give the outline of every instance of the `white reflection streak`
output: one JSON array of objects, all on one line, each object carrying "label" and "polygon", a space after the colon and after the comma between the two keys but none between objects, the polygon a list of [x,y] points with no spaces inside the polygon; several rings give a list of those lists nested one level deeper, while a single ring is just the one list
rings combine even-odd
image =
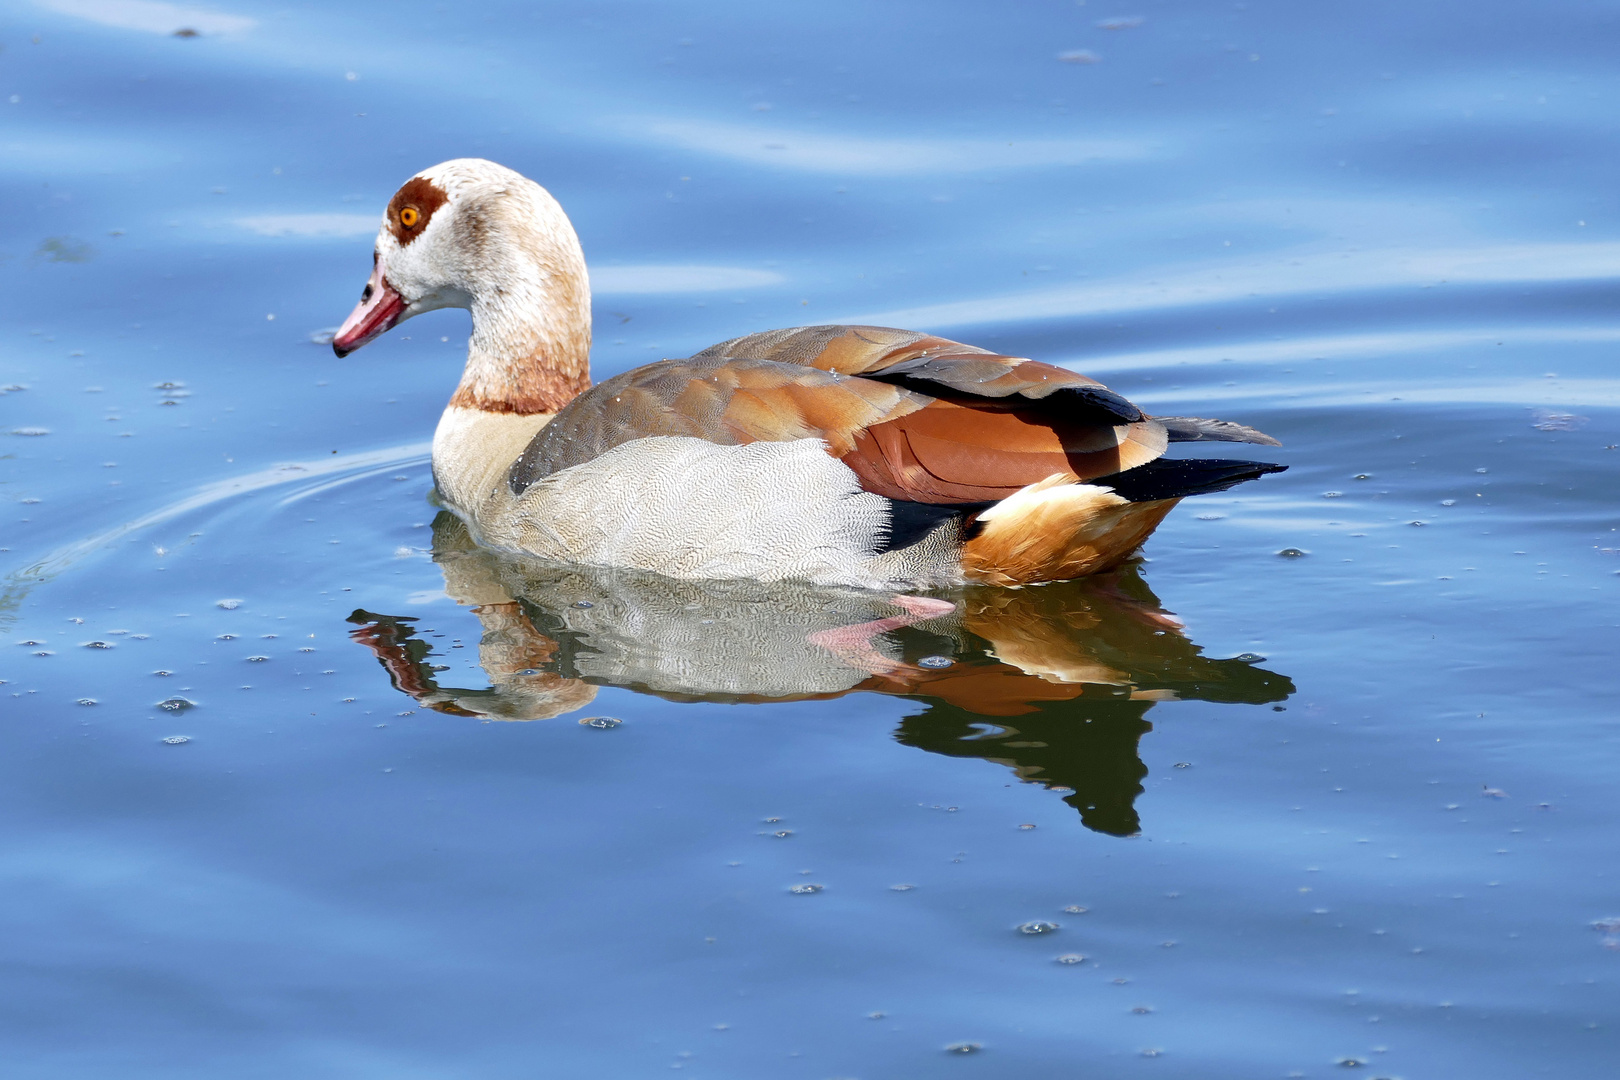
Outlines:
[{"label": "white reflection streak", "polygon": [[375,214],[311,213],[294,213],[251,216],[234,220],[236,226],[260,235],[276,237],[292,236],[307,237],[350,237],[374,234],[379,229],[381,217]]},{"label": "white reflection streak", "polygon": [[996,168],[1071,165],[1104,160],[1133,160],[1148,157],[1154,148],[1147,141],[1119,139],[1038,139],[991,140],[894,138],[810,133],[698,120],[631,119],[620,125],[629,134],[652,137],[684,148],[755,163],[813,172],[870,175],[979,171]]},{"label": "white reflection streak", "polygon": [[[1256,403],[1275,400],[1288,409],[1464,404],[1600,408],[1620,406],[1620,379],[1533,379],[1493,381],[1484,380],[1460,385],[1450,379],[1429,385],[1393,384],[1388,381],[1311,383],[1301,385],[1279,384],[1242,387],[1198,387],[1196,396],[1200,402],[1239,400]],[[1131,393],[1131,400],[1144,404],[1187,400],[1187,390]]]},{"label": "white reflection streak", "polygon": [[1508,343],[1588,343],[1620,340],[1620,328],[1576,328],[1520,327],[1497,329],[1469,327],[1450,330],[1349,334],[1324,337],[1228,342],[1219,345],[1164,349],[1102,356],[1063,364],[1074,369],[1085,367],[1121,371],[1180,365],[1195,365],[1228,360],[1244,363],[1293,363],[1349,357],[1361,358]]},{"label": "white reflection streak", "polygon": [[589,277],[592,294],[666,294],[756,288],[778,284],[786,280],[782,274],[767,270],[722,266],[694,265],[627,265],[589,268]]},{"label": "white reflection streak", "polygon": [[228,34],[246,32],[259,24],[253,18],[182,6],[157,0],[34,0],[37,6],[61,14],[81,18],[108,26],[161,34],[172,34],[177,30],[190,29],[203,34]]},{"label": "white reflection streak", "polygon": [[1162,272],[1145,281],[1138,277],[1001,297],[938,304],[855,316],[847,321],[937,329],[953,326],[1033,320],[1102,313],[1211,304],[1252,297],[1274,297],[1312,293],[1327,294],[1381,288],[1437,286],[1460,283],[1501,283],[1620,278],[1620,243],[1533,244],[1432,250],[1392,249],[1355,252],[1280,253],[1265,263],[1221,264]]},{"label": "white reflection streak", "polygon": [[[427,460],[431,450],[431,442],[421,442],[396,447],[285,464],[206,485],[185,498],[88,538],[63,547],[11,575],[5,599],[19,587],[24,588],[53,577],[83,557],[116,541],[133,532],[166,522],[196,509],[252,492],[330,474],[408,464]],[[0,602],[0,612],[9,605]]]}]

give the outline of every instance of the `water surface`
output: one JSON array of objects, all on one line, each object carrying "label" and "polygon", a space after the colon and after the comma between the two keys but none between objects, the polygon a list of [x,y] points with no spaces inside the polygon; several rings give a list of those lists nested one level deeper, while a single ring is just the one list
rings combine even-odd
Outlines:
[{"label": "water surface", "polygon": [[[10,2],[0,37],[0,277],[0,680],[0,1044],[15,1077],[845,1077],[1609,1077],[1620,1054],[1620,838],[1615,812],[1620,403],[1613,5],[1014,4],[173,5],[129,0]],[[431,502],[426,441],[457,373],[468,324],[459,311],[425,315],[341,363],[317,342],[355,300],[381,205],[412,171],[458,155],[490,156],[547,184],[575,220],[593,269],[597,377],[769,326],[852,320],[912,327],[1083,369],[1157,413],[1226,416],[1279,436],[1289,472],[1181,506],[1130,569],[1102,580],[1018,591],[966,590],[955,616],[894,627],[867,655],[810,647],[810,634],[898,614],[881,596],[661,582],[527,565],[476,551]]]}]

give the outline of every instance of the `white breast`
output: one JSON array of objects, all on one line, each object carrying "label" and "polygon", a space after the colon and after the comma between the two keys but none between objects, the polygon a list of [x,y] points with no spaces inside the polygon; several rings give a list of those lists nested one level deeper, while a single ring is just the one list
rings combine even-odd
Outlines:
[{"label": "white breast", "polygon": [[540,429],[556,415],[551,413],[523,415],[452,407],[445,410],[435,431],[432,453],[434,481],[442,500],[473,526],[476,536],[483,518],[511,501],[505,483],[509,468]]}]

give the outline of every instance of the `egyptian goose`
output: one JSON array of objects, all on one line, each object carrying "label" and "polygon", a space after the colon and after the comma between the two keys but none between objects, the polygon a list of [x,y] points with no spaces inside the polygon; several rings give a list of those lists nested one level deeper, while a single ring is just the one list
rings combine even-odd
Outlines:
[{"label": "egyptian goose", "polygon": [[753,334],[626,372],[593,387],[589,376],[590,298],[585,262],[576,233],[558,203],[539,184],[490,161],[458,158],[416,174],[391,198],[377,237],[371,280],[331,344],[340,358],[416,314],[442,307],[469,308],[473,323],[465,370],[433,437],[432,466],[439,495],[482,543],[562,562],[643,569],[682,579],[757,579],[913,591],[977,582],[1012,585],[1078,577],[1113,568],[1135,551],[1181,497],[1223,489],[1284,467],[1250,461],[1161,459],[1169,441],[1212,440],[1278,445],[1272,438],[1238,424],[1189,418],[1151,418],[1100,383],[1067,370],[917,332],[866,326],[814,326]]}]

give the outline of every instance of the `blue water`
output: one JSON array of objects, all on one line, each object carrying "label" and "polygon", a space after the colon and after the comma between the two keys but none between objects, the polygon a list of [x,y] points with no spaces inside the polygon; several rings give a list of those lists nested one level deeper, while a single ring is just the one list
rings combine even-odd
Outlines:
[{"label": "blue water", "polygon": [[[0,1057],[15,1078],[886,1077],[1612,1077],[1620,1067],[1620,829],[1616,825],[1620,214],[1614,111],[1620,8],[1604,3],[668,4],[168,4],[137,0],[48,0],[0,5],[0,504]],[[870,676],[805,650],[803,630],[884,615],[869,598],[668,587],[628,577],[542,573],[478,554],[431,503],[425,444],[457,374],[468,324],[459,311],[426,315],[342,362],[315,341],[353,306],[381,206],[411,172],[464,154],[491,157],[546,184],[578,226],[594,274],[597,377],[769,326],[853,320],[911,327],[1077,367],[1158,413],[1224,416],[1279,436],[1290,472],[1182,505],[1149,542],[1144,563],[1105,581],[965,597],[962,617],[879,640],[902,675]]]}]

